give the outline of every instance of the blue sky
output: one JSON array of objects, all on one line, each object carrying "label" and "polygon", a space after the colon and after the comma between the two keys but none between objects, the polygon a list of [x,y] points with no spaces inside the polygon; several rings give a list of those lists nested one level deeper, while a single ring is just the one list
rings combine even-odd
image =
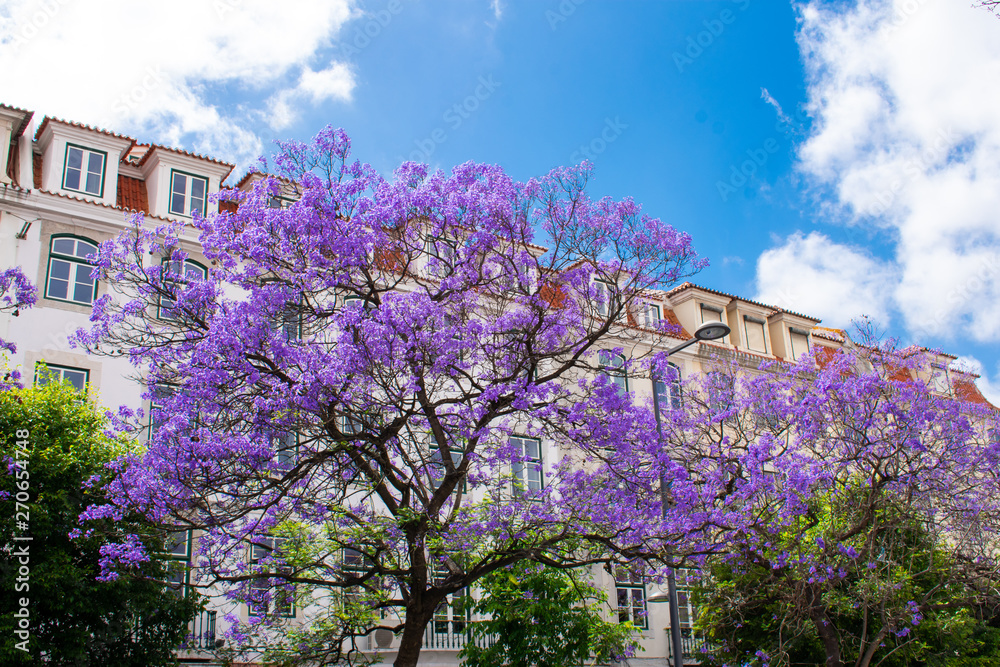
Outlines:
[{"label": "blue sky", "polygon": [[950,352],[984,376],[980,386],[997,400],[1000,390],[1000,221],[1000,19],[952,0],[633,0],[305,0],[277,5],[263,0],[183,0],[158,7],[120,0],[79,3],[72,0],[10,0],[0,10],[0,71],[4,71],[3,102],[51,114],[234,160],[242,171],[277,138],[307,139],[326,124],[344,127],[354,140],[355,155],[387,174],[406,158],[446,169],[467,160],[496,163],[521,180],[590,157],[596,168],[592,194],[635,197],[648,212],[690,232],[699,251],[712,261],[695,282],[822,318],[829,326],[849,326],[851,318],[868,313],[905,343],[916,342]]}]

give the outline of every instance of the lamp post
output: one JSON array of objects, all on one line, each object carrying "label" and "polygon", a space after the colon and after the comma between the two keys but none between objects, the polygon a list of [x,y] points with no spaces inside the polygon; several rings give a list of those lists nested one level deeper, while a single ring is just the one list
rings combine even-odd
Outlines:
[{"label": "lamp post", "polygon": [[[683,651],[679,615],[679,608],[676,581],[674,569],[670,568],[668,575],[668,590],[665,600],[662,593],[652,594],[646,602],[654,603],[666,601],[669,603],[669,613],[674,667],[683,667]],[[668,357],[698,342],[706,340],[717,340],[731,333],[730,327],[720,322],[705,322],[695,330],[693,338],[668,350],[666,356]],[[662,441],[662,427],[655,369],[652,374],[653,386],[653,399],[658,438]],[[660,484],[662,515],[666,520],[667,510],[667,484],[663,473],[660,474]]]}]

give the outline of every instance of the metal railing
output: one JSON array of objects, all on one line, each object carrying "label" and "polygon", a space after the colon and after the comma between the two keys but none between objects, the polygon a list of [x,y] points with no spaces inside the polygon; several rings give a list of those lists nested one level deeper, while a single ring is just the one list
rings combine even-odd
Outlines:
[{"label": "metal railing", "polygon": [[192,620],[189,626],[190,633],[181,648],[187,650],[212,650],[216,648],[216,625],[217,611],[202,611]]},{"label": "metal railing", "polygon": [[[704,656],[704,651],[707,647],[705,639],[694,635],[690,629],[682,629],[682,633],[681,640],[683,660],[685,664],[700,664]],[[668,640],[668,656],[672,661],[673,657],[673,650],[672,643]]]}]

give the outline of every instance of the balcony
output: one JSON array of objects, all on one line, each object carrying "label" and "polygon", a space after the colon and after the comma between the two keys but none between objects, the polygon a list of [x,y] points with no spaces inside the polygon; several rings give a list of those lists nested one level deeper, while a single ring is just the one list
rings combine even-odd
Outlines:
[{"label": "balcony", "polygon": [[185,641],[180,648],[183,650],[193,651],[204,650],[213,650],[217,648],[216,643],[216,625],[217,611],[202,611],[192,620],[189,626],[190,633]]},{"label": "balcony", "polygon": [[495,641],[494,637],[478,638],[473,638],[472,630],[473,622],[465,621],[450,621],[432,620],[424,631],[423,649],[452,650],[459,650],[474,640],[478,646],[491,646]]},{"label": "balcony", "polygon": [[[687,628],[682,628],[681,633],[681,640],[684,664],[689,664],[696,665],[701,663],[705,651],[708,648],[705,639],[694,635],[691,629]],[[667,632],[668,658],[673,661],[673,646],[670,637],[670,632],[668,627]]]}]

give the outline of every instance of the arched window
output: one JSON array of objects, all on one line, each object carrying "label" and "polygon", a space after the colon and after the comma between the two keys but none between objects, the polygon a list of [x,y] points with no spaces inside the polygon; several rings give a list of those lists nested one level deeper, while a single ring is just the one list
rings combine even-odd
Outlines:
[{"label": "arched window", "polygon": [[[163,281],[165,286],[169,283],[175,283],[175,290],[193,280],[204,280],[208,278],[208,269],[196,261],[188,259],[182,261],[164,259],[162,265],[164,273]],[[164,320],[175,319],[179,314],[171,312],[177,303],[173,298],[163,295],[159,301],[159,318]]]},{"label": "arched window", "polygon": [[617,385],[619,393],[623,394],[628,392],[628,382],[624,356],[620,354],[615,353],[605,350],[600,351],[599,361],[603,374],[607,375],[613,384]]},{"label": "arched window", "polygon": [[655,384],[655,389],[657,396],[657,402],[661,413],[673,409],[679,408],[681,404],[681,377],[680,368],[676,365],[672,363],[668,363],[667,377],[662,380],[657,380]]},{"label": "arched window", "polygon": [[97,246],[95,242],[88,239],[70,236],[56,236],[51,239],[46,286],[46,298],[88,305],[93,304],[97,291],[97,283],[92,277],[93,266],[88,257],[97,253]]}]

